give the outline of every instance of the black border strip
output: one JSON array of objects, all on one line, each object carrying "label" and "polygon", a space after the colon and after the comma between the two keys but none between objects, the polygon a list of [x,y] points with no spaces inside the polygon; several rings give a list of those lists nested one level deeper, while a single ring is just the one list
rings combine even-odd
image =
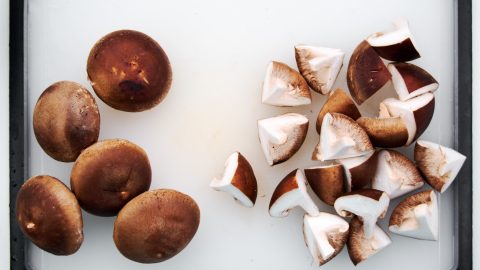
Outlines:
[{"label": "black border strip", "polygon": [[457,182],[458,193],[458,225],[459,248],[458,259],[458,269],[465,270],[469,270],[473,269],[472,254],[472,0],[458,0],[457,7],[457,36],[458,40],[457,47],[457,105],[455,110],[457,134],[455,143],[459,152],[468,157],[462,169],[457,177],[462,180]]},{"label": "black border strip", "polygon": [[10,91],[9,103],[10,109],[9,124],[10,140],[9,144],[10,150],[10,269],[15,270],[22,270],[26,269],[25,262],[25,240],[17,224],[15,216],[15,200],[19,187],[23,184],[25,177],[25,164],[24,159],[26,155],[25,148],[25,124],[26,118],[24,112],[25,108],[24,103],[25,94],[24,87],[25,80],[24,73],[25,62],[24,47],[24,0],[10,0],[10,54],[9,52],[10,61],[9,65],[10,71],[9,75]]},{"label": "black border strip", "polygon": [[[467,159],[458,177],[463,180],[458,185],[458,209],[459,248],[458,261],[458,270],[473,270],[472,261],[472,101],[471,97],[472,91],[472,0],[458,0],[457,5],[457,59],[458,63],[457,78],[457,105],[455,110],[457,134],[455,143],[458,150],[465,155]],[[24,42],[24,14],[25,4],[23,0],[10,0],[10,74],[9,78],[10,86],[10,96],[9,100],[10,110],[10,146],[10,256],[11,270],[26,270],[24,238],[17,224],[14,211],[16,194],[25,177],[25,137],[26,133],[25,126],[26,117],[24,113],[25,87],[24,69],[25,65]]]}]

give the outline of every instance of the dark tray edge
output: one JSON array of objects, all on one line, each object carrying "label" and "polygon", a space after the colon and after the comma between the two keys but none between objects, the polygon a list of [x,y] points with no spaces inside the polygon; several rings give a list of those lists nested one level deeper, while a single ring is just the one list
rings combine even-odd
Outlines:
[{"label": "dark tray edge", "polygon": [[[456,184],[458,209],[462,209],[457,214],[457,225],[459,239],[458,244],[458,269],[465,270],[473,269],[472,264],[472,101],[471,97],[472,89],[472,0],[457,0],[457,23],[456,27],[457,41],[457,57],[455,106],[455,148],[468,157],[458,177],[463,180],[460,184]],[[10,87],[10,96],[9,101],[10,109],[9,124],[10,140],[9,144],[10,152],[10,270],[26,270],[25,251],[25,243],[24,238],[17,224],[15,216],[15,199],[19,188],[25,180],[26,158],[26,125],[27,119],[25,113],[25,36],[24,14],[26,1],[10,0],[10,73],[9,77]]]}]

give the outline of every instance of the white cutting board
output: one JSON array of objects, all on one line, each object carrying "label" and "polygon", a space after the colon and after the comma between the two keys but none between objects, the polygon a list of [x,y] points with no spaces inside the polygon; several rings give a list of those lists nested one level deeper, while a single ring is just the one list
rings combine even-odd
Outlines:
[{"label": "white cutting board", "polygon": [[[118,270],[135,269],[230,269],[315,269],[302,237],[302,210],[296,209],[288,218],[276,219],[269,216],[267,210],[271,194],[277,183],[291,170],[318,164],[309,158],[318,138],[314,127],[316,116],[326,98],[313,92],[313,105],[286,109],[260,104],[261,86],[267,64],[274,59],[295,67],[293,46],[300,43],[341,48],[346,52],[344,64],[335,86],[346,89],[345,72],[351,52],[360,41],[371,33],[390,27],[391,21],[401,16],[408,18],[422,57],[414,62],[432,73],[441,85],[436,95],[436,110],[431,125],[421,138],[452,146],[453,137],[455,13],[453,0],[395,1],[369,0],[328,1],[316,0],[284,1],[205,1],[87,0],[31,0],[27,2],[28,41],[29,175],[50,174],[69,184],[70,164],[56,162],[43,152],[32,134],[31,113],[39,94],[53,82],[60,80],[76,81],[90,88],[85,69],[89,50],[98,39],[109,32],[120,29],[135,29],[150,35],[159,42],[169,56],[173,69],[173,86],[166,99],[154,109],[140,113],[129,113],[117,111],[107,106],[97,98],[101,114],[100,139],[125,138],[143,147],[149,155],[153,169],[152,188],[174,188],[191,195],[201,208],[201,223],[195,238],[180,255],[160,264],[142,265],[125,259],[116,249],[112,239],[114,218],[103,218],[84,213],[84,243],[76,254],[66,257],[57,257],[44,252],[33,246],[28,247],[28,263],[32,269],[46,270],[65,269],[114,269]],[[440,195],[440,240],[436,242],[423,241],[392,235],[393,244],[355,269],[451,269],[455,263],[454,218],[454,189]],[[286,112],[298,112],[306,115],[311,121],[306,141],[295,156],[283,164],[273,167],[267,166],[258,141],[256,123],[258,119],[274,116]],[[254,209],[247,209],[234,202],[228,194],[213,191],[208,186],[212,177],[221,175],[225,158],[237,149],[249,159],[255,171],[259,186],[259,196]],[[345,250],[321,269],[354,269]],[[362,106],[362,111],[375,112],[381,98],[394,94],[388,86],[384,91]],[[318,202],[323,211],[332,212],[332,208]],[[381,225],[388,222],[389,213]]]}]

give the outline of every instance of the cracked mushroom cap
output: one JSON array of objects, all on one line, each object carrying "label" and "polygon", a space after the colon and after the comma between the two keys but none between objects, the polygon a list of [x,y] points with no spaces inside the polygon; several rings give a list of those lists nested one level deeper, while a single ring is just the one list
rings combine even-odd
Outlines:
[{"label": "cracked mushroom cap", "polygon": [[73,162],[80,155],[81,151],[97,141],[100,129],[100,116],[96,101],[89,91],[84,87],[77,83],[69,81],[60,81],[51,85],[42,93],[37,102],[33,114],[33,129],[35,137],[42,148],[49,156],[56,160],[64,162]]},{"label": "cracked mushroom cap", "polygon": [[297,45],[295,48],[295,56],[298,68],[303,77],[305,78],[309,86],[315,91],[324,95],[329,93],[343,65],[343,60],[345,53],[339,49],[301,45]]},{"label": "cracked mushroom cap", "polygon": [[432,92],[432,93],[438,89],[439,85],[433,76],[423,69],[415,65],[408,63],[390,63],[387,67],[392,75],[392,80],[394,88],[398,95],[400,100],[404,101],[409,99],[420,95],[425,93]]},{"label": "cracked mushroom cap", "polygon": [[391,199],[399,197],[414,190],[421,188],[424,184],[424,180],[414,163],[402,154],[394,150],[381,150],[378,154],[378,163],[376,172],[372,182],[372,188],[386,192]]},{"label": "cracked mushroom cap", "polygon": [[131,260],[141,263],[158,263],[169,259],[175,256],[183,250],[190,242],[196,233],[200,223],[200,211],[194,199],[187,195],[175,190],[167,189],[160,189],[145,192],[136,197],[126,204],[119,213],[114,224],[113,239],[116,246],[122,255]]},{"label": "cracked mushroom cap", "polygon": [[415,146],[414,155],[415,162],[429,184],[436,190],[442,193],[452,184],[461,168],[466,160],[465,156],[450,148],[431,142],[422,140],[418,140]]},{"label": "cracked mushroom cap", "polygon": [[354,217],[350,223],[350,232],[348,240],[347,245],[349,256],[354,265],[358,264],[372,256],[391,244],[391,240],[389,236],[377,225],[374,226],[373,233],[371,238],[366,238],[365,236],[363,223],[358,217]]},{"label": "cracked mushroom cap", "polygon": [[138,195],[149,189],[151,182],[151,168],[147,155],[143,149],[136,145],[126,140],[118,139],[111,139],[98,142],[84,150],[78,158],[72,169],[71,176],[71,187],[80,204],[83,209],[92,214],[102,216],[114,216],[129,201]]},{"label": "cracked mushroom cap", "polygon": [[420,57],[420,55],[417,49],[409,27],[408,21],[404,18],[401,18],[393,22],[394,29],[376,33],[367,38],[367,41],[382,58],[392,61],[403,62],[411,61]]},{"label": "cracked mushroom cap", "polygon": [[408,139],[405,145],[409,145],[417,139],[427,128],[433,116],[435,107],[435,99],[433,93],[426,93],[406,101],[402,101],[394,98],[389,98],[383,101],[380,105],[380,118],[393,117],[399,117],[403,120],[408,132]]},{"label": "cracked mushroom cap", "polygon": [[209,186],[218,191],[222,191],[230,193],[234,198],[237,201],[241,204],[247,207],[253,207],[257,197],[257,182],[252,167],[246,158],[237,151],[229,156],[225,164],[225,170],[222,179],[214,179]]},{"label": "cracked mushroom cap", "polygon": [[318,208],[309,195],[307,189],[307,182],[304,175],[301,170],[295,169],[286,176],[277,186],[272,195],[269,206],[269,214],[273,217],[287,217],[292,209],[298,206],[304,209],[306,213],[312,216],[317,216],[319,212]]},{"label": "cracked mushroom cap", "polygon": [[145,34],[137,31],[129,30],[120,30],[108,34],[102,38],[95,44],[91,50],[88,58],[87,67],[88,78],[94,90],[100,99],[113,108],[124,111],[131,112],[138,112],[150,109],[159,104],[166,96],[170,90],[172,79],[172,72],[169,60],[165,52],[157,42]]},{"label": "cracked mushroom cap", "polygon": [[346,182],[346,191],[348,192],[361,189],[366,187],[370,185],[376,172],[377,168],[377,151],[374,151],[369,154],[363,156],[337,160],[338,163],[342,164],[345,172]]},{"label": "cracked mushroom cap", "polygon": [[304,169],[305,175],[308,182],[314,193],[325,203],[329,205],[333,206],[336,199],[342,195],[345,191],[345,178],[343,166],[340,164],[329,164],[327,165],[318,166]]},{"label": "cracked mushroom cap", "polygon": [[81,210],[77,200],[72,192],[60,181],[53,177],[45,175],[41,175],[30,178],[22,185],[17,194],[15,210],[18,224],[23,234],[37,246],[43,250],[56,255],[70,255],[76,252],[80,247],[83,241],[83,222]]},{"label": "cracked mushroom cap", "polygon": [[426,240],[438,240],[438,205],[436,195],[433,190],[427,190],[415,194],[408,197],[398,204],[396,208],[393,211],[389,223],[389,230],[393,233],[409,237]]},{"label": "cracked mushroom cap", "polygon": [[312,155],[312,159],[321,161],[339,159],[354,157],[370,154],[374,149],[365,131],[351,118],[345,115],[337,113],[327,113],[324,117],[322,124],[319,143],[317,145]]},{"label": "cracked mushroom cap", "polygon": [[362,221],[364,225],[364,232],[367,239],[371,238],[374,232],[376,222],[385,216],[390,200],[386,193],[375,189],[363,189],[344,194],[335,201],[334,208],[339,215],[343,217],[348,217],[354,215],[358,216]]},{"label": "cracked mushroom cap", "polygon": [[355,102],[360,105],[361,104],[368,99],[384,86],[391,78],[391,75],[386,66],[375,50],[371,47],[367,41],[362,41],[355,49],[350,58],[347,73],[347,82],[350,93]]},{"label": "cracked mushroom cap", "polygon": [[311,95],[309,87],[307,83],[300,73],[299,73],[285,64],[280,62],[272,61],[268,66],[263,86],[262,99],[262,103],[277,106],[296,106],[310,104],[311,102]]},{"label": "cracked mushroom cap", "polygon": [[317,117],[316,126],[317,133],[320,133],[321,128],[323,120],[325,114],[329,112],[340,113],[345,115],[355,120],[362,116],[361,115],[357,107],[350,96],[349,96],[341,89],[339,88],[331,92],[327,100],[324,104],[319,113]]},{"label": "cracked mushroom cap", "polygon": [[308,120],[305,116],[295,113],[288,113],[279,116],[263,119],[258,121],[259,137],[263,152],[268,163],[271,166],[284,162],[293,156],[300,148],[306,137],[308,129]]},{"label": "cracked mushroom cap", "polygon": [[356,120],[359,125],[365,130],[369,137],[373,145],[373,146],[383,148],[394,148],[403,146],[407,143],[408,137],[408,131],[405,123],[401,117],[374,118],[366,117],[361,117]]},{"label": "cracked mushroom cap", "polygon": [[348,238],[349,232],[349,224],[343,219],[338,216],[323,212],[320,212],[318,216],[313,217],[308,215],[304,215],[303,228],[304,240],[317,266],[324,265],[336,256],[344,247]]}]

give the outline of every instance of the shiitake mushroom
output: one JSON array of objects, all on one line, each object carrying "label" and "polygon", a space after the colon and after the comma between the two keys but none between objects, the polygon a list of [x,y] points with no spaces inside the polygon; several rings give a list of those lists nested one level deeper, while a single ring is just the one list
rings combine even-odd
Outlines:
[{"label": "shiitake mushroom", "polygon": [[92,214],[102,216],[114,216],[130,200],[140,194],[149,189],[151,182],[151,168],[147,154],[143,149],[135,144],[123,139],[112,139],[98,142],[84,150],[78,158],[72,169],[71,176],[71,187],[73,192],[76,196],[82,208]]},{"label": "shiitake mushroom", "polygon": [[131,30],[120,30],[108,34],[99,40],[90,51],[87,64],[87,73],[92,86],[98,96],[107,104],[116,109],[129,112],[137,112],[150,109],[160,103],[168,93],[171,85],[172,77],[172,72],[169,60],[165,52],[155,40],[143,33]]},{"label": "shiitake mushroom", "polygon": [[76,252],[80,247],[83,241],[83,223],[81,210],[77,200],[72,192],[60,181],[53,177],[45,175],[42,175],[33,177],[25,182],[19,190],[16,201],[16,217],[20,228],[24,235],[40,248],[55,255],[70,255]]},{"label": "shiitake mushroom", "polygon": [[176,255],[185,248],[194,236],[198,228],[200,220],[200,212],[196,203],[190,196],[174,190],[166,189],[159,189],[146,192],[131,200],[119,213],[114,225],[114,229],[113,238],[117,248],[124,256],[131,260],[142,263],[155,263],[164,261],[169,259]]},{"label": "shiitake mushroom", "polygon": [[36,104],[33,115],[33,128],[36,139],[44,151],[50,156],[56,160],[66,162],[73,162],[78,156],[83,149],[96,142],[99,136],[100,124],[100,116],[98,108],[94,98],[83,86],[77,83],[69,81],[61,81],[53,84],[44,91],[39,98]]}]

